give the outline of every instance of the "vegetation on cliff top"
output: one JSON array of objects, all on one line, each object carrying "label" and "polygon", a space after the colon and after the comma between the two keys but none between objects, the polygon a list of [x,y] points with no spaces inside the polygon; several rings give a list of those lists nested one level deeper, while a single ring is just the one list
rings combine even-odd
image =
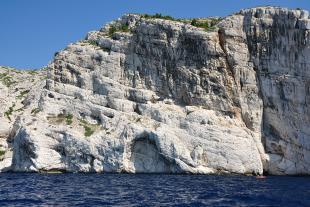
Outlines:
[{"label": "vegetation on cliff top", "polygon": [[0,73],[0,81],[2,81],[2,82],[5,86],[9,87],[17,82],[15,81],[13,81],[13,77],[8,73]]},{"label": "vegetation on cliff top", "polygon": [[216,28],[215,25],[223,18],[214,18],[216,17],[208,18],[201,18],[185,19],[175,18],[171,16],[167,15],[163,15],[159,13],[157,13],[153,15],[147,14],[143,14],[142,17],[146,19],[162,19],[167,20],[176,21],[184,23],[189,23],[193,26],[201,28],[204,28],[207,32]]},{"label": "vegetation on cliff top", "polygon": [[111,25],[108,32],[109,37],[112,37],[115,32],[130,32],[129,26],[127,24],[123,24],[121,25]]},{"label": "vegetation on cliff top", "polygon": [[163,15],[159,13],[154,14],[156,15],[144,14],[142,16],[143,18],[150,19],[159,19],[170,20],[175,21],[179,19],[176,19],[168,15]]},{"label": "vegetation on cliff top", "polygon": [[216,28],[216,24],[221,20],[220,18],[216,18],[204,19],[203,20],[194,18],[193,20],[192,18],[191,25],[193,26],[205,29],[207,31],[208,31],[212,30]]}]

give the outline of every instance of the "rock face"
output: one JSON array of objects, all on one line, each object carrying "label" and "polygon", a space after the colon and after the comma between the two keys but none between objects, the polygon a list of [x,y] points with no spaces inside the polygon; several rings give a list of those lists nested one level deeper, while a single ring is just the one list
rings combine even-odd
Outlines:
[{"label": "rock face", "polygon": [[[244,10],[222,19],[216,19],[216,26],[206,30],[193,26],[186,21],[175,21],[130,14],[126,15],[104,27],[99,31],[89,32],[85,40],[70,45],[55,55],[54,59],[47,69],[47,77],[45,81],[45,70],[38,71],[35,76],[35,81],[27,80],[28,71],[19,72],[25,81],[8,86],[0,85],[0,137],[1,143],[0,170],[25,171],[116,172],[145,173],[223,173],[260,174],[264,171],[271,174],[310,174],[310,63],[308,59],[310,54],[310,19],[307,11],[268,7],[260,7]],[[17,111],[9,108],[14,101],[24,109]],[[20,93],[21,87],[28,91],[19,100],[15,93]]]}]

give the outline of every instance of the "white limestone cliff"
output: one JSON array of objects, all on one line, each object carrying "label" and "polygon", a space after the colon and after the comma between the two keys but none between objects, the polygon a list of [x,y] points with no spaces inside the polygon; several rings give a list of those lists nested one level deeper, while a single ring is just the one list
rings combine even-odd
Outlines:
[{"label": "white limestone cliff", "polygon": [[[308,12],[304,10],[294,10],[272,7],[260,7],[243,10],[236,14],[220,19],[204,19],[204,21],[215,21],[216,25],[207,30],[193,26],[186,20],[168,20],[133,14],[128,14],[105,26],[99,31],[89,32],[85,40],[72,44],[56,54],[54,59],[47,69],[34,72],[0,68],[0,171],[19,171],[112,172],[147,173],[195,173],[199,174],[220,173],[261,174],[265,171],[270,174],[310,174],[310,109],[309,105],[310,85],[309,57],[310,53],[310,21]],[[7,76],[11,80],[11,84],[6,84]]]}]

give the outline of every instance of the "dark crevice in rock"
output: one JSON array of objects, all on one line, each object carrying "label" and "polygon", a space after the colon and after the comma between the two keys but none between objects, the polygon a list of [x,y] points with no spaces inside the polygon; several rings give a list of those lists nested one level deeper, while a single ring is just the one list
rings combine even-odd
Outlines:
[{"label": "dark crevice in rock", "polygon": [[50,98],[54,98],[54,95],[51,93],[49,93],[48,96]]},{"label": "dark crevice in rock", "polygon": [[137,104],[136,105],[134,109],[134,112],[140,115],[142,115],[142,113],[139,106],[141,105]]},{"label": "dark crevice in rock", "polygon": [[153,141],[146,135],[146,137],[141,137],[135,140],[134,141],[131,146],[131,155],[130,159],[133,164],[135,168],[135,172],[138,173],[170,173],[176,171],[177,167],[176,163],[172,163],[168,160],[162,155],[161,154],[155,142]]}]

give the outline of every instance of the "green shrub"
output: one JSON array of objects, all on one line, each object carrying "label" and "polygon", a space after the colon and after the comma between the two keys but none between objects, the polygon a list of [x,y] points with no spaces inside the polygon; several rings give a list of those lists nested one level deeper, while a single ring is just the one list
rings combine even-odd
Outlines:
[{"label": "green shrub", "polygon": [[119,26],[115,26],[115,25],[110,26],[108,33],[109,37],[112,37],[115,32],[120,32],[118,31],[123,32],[130,32],[129,26],[127,24],[123,24]]},{"label": "green shrub", "polygon": [[91,136],[96,130],[97,128],[98,130],[99,125],[97,124],[92,124],[87,122],[86,120],[82,119],[77,119],[80,121],[80,125],[84,127],[84,136],[87,137]]},{"label": "green shrub", "polygon": [[192,19],[191,24],[192,26],[196,26],[197,24],[197,19]]},{"label": "green shrub", "polygon": [[15,104],[15,102],[10,108],[9,106],[9,110],[5,112],[5,116],[10,120],[8,121],[11,121],[11,117],[10,117],[12,114],[14,110]]},{"label": "green shrub", "polygon": [[86,120],[82,119],[79,119],[79,121],[80,121],[82,125],[88,125],[89,124]]},{"label": "green shrub", "polygon": [[205,31],[209,31],[214,29],[216,28],[216,24],[222,19],[216,19],[216,18],[204,20],[198,20],[194,18],[193,20],[192,18],[191,25],[193,26],[205,29]]},{"label": "green shrub", "polygon": [[66,120],[66,124],[69,125],[71,125],[73,121],[72,118],[73,120],[73,115],[69,113],[70,114],[68,114],[65,116]]},{"label": "green shrub", "polygon": [[91,127],[84,125],[84,129],[85,129],[84,135],[87,137],[91,136],[94,132],[94,131]]},{"label": "green shrub", "polygon": [[193,26],[202,28],[207,29],[210,27],[209,24],[209,22],[207,21],[202,21],[204,22],[200,21],[196,20],[198,19],[194,19],[191,21],[191,25]]},{"label": "green shrub", "polygon": [[0,73],[0,79],[3,83],[5,85],[8,87],[9,87],[14,84],[17,82],[12,80],[14,78],[7,73]]},{"label": "green shrub", "polygon": [[0,150],[0,156],[3,156],[4,155],[6,151]]},{"label": "green shrub", "polygon": [[0,79],[1,79],[8,75],[8,73],[0,73]]},{"label": "green shrub", "polygon": [[35,70],[30,70],[27,72],[31,75],[35,75],[39,73]]},{"label": "green shrub", "polygon": [[20,94],[15,98],[19,99],[22,99],[25,95],[29,93],[30,90],[23,90],[25,91],[21,91]]},{"label": "green shrub", "polygon": [[12,85],[16,83],[16,81],[14,81],[13,82],[12,77],[7,77],[3,79],[3,83],[8,87],[10,87]]},{"label": "green shrub", "polygon": [[213,27],[217,25],[222,19],[223,18],[215,18],[211,19],[211,21],[210,26]]},{"label": "green shrub", "polygon": [[156,15],[152,15],[146,14],[142,15],[143,18],[150,19],[161,19],[168,20],[177,21],[177,19],[175,19],[172,17],[168,15],[163,15],[159,13],[154,14]]},{"label": "green shrub", "polygon": [[6,66],[1,66],[2,69],[8,70],[13,69],[13,68]]},{"label": "green shrub", "polygon": [[90,45],[97,46],[98,46],[98,45],[97,41],[93,40],[89,40],[87,41]]},{"label": "green shrub", "polygon": [[111,26],[109,29],[109,33],[108,31],[109,37],[110,37],[114,36],[113,35],[117,30],[115,26]]},{"label": "green shrub", "polygon": [[129,26],[127,24],[123,24],[122,26],[121,24],[120,31],[125,32],[129,32]]}]

